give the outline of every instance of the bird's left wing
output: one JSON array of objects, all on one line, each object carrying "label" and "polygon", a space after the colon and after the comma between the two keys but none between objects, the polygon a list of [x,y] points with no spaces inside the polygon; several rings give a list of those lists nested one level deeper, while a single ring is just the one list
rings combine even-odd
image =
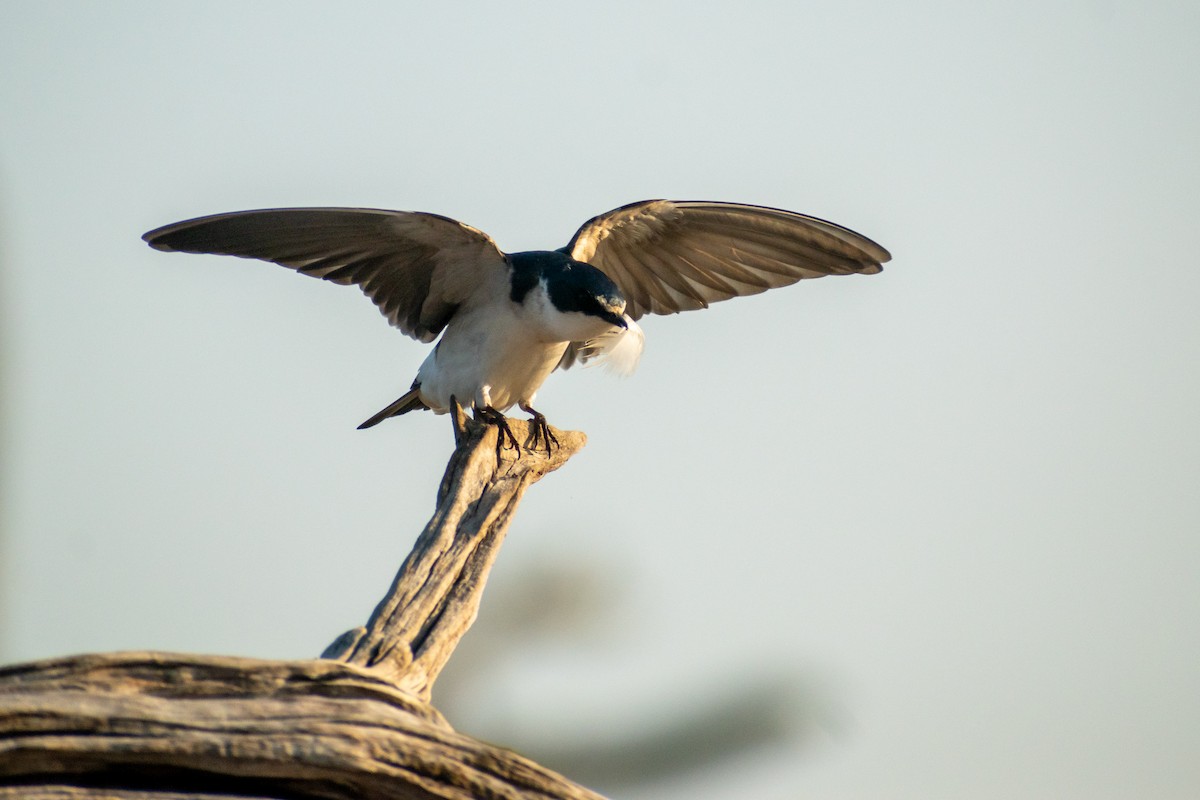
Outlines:
[{"label": "bird's left wing", "polygon": [[830,274],[878,273],[891,255],[875,242],[839,225],[795,212],[750,205],[717,202],[650,200],[619,208],[591,219],[578,230],[564,252],[605,272],[627,299],[626,313],[635,319],[647,313],[666,314],[707,307],[711,303]]},{"label": "bird's left wing", "polygon": [[176,223],[146,233],[142,239],[158,250],[227,255],[271,261],[311,276],[342,284],[356,284],[371,298],[390,323],[416,339],[429,342],[437,336],[460,305],[480,291],[502,289],[507,278],[505,258],[492,239],[481,231],[446,217],[428,213],[349,208],[287,208],[224,213]]}]

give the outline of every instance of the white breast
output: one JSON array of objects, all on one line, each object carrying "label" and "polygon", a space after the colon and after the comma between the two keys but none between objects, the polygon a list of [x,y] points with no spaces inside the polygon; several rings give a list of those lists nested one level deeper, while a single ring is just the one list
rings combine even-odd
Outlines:
[{"label": "white breast", "polygon": [[491,406],[501,412],[519,403],[531,404],[537,390],[558,364],[568,342],[547,341],[545,334],[529,324],[515,304],[504,302],[481,309],[460,311],[447,328],[435,349],[420,367],[417,378],[421,399],[437,413],[444,413],[449,409],[451,395],[464,407]]}]

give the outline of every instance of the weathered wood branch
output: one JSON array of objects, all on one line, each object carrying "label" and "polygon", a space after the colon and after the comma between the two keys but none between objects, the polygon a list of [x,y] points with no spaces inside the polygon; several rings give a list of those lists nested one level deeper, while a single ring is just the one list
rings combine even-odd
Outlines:
[{"label": "weathered wood branch", "polygon": [[[563,798],[596,800],[599,796],[518,755],[455,732],[428,702],[433,682],[476,615],[486,577],[524,490],[541,477],[560,466],[586,443],[583,434],[555,431],[560,444],[553,452],[497,450],[497,428],[459,419],[459,443],[441,484],[436,511],[366,626],[342,635],[319,660],[279,661],[144,652],[78,656],[0,668],[0,798],[172,800],[217,798],[319,798],[326,800],[389,798]],[[511,420],[517,438],[532,442],[530,425]]]},{"label": "weathered wood branch", "polygon": [[[460,441],[439,490],[437,510],[401,568],[384,600],[378,605],[365,628],[349,632],[331,645],[322,656],[386,671],[405,688],[428,701],[431,686],[463,634],[475,620],[485,580],[517,506],[529,485],[562,465],[585,445],[586,437],[578,432],[556,432],[560,443],[550,452],[527,452],[518,459],[512,450],[496,451],[497,428],[460,421]],[[532,444],[530,426],[512,421],[512,425]]]}]

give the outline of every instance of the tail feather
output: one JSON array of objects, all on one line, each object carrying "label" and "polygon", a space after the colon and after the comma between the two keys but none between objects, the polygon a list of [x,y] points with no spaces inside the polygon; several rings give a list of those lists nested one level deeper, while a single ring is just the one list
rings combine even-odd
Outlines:
[{"label": "tail feather", "polygon": [[404,414],[416,410],[420,410],[429,408],[419,397],[419,385],[414,385],[411,390],[358,426],[359,430],[372,427],[388,418]]}]

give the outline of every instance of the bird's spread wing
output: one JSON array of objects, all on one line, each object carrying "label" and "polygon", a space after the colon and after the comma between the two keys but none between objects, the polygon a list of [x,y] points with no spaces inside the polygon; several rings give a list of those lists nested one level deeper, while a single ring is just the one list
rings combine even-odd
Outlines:
[{"label": "bird's spread wing", "polygon": [[627,300],[626,313],[635,319],[647,313],[667,314],[707,307],[711,303],[830,274],[878,273],[891,255],[878,244],[850,230],[827,221],[788,211],[749,205],[713,202],[650,200],[622,207],[591,219],[580,228],[564,250],[574,258],[599,268],[617,284]]},{"label": "bird's spread wing", "polygon": [[508,279],[504,256],[490,237],[480,231],[446,217],[427,213],[347,208],[294,208],[235,212],[204,217],[168,225],[145,234],[142,239],[158,250],[229,255],[270,261],[309,275],[341,284],[356,284],[372,299],[391,324],[420,341],[431,341],[444,327],[459,305],[469,300],[474,292],[500,285]]}]

